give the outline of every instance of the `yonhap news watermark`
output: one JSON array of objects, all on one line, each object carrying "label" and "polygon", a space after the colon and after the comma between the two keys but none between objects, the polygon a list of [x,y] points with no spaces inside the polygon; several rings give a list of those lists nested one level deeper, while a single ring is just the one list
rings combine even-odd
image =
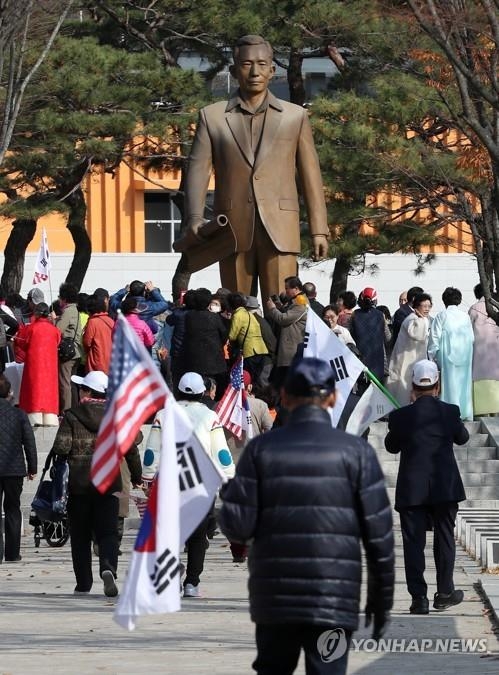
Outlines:
[{"label": "yonhap news watermark", "polygon": [[382,638],[378,640],[370,638],[352,638],[349,645],[343,628],[335,628],[322,632],[317,641],[317,648],[323,662],[327,663],[340,659],[348,651],[353,652],[376,653],[424,653],[433,654],[440,653],[444,654],[455,653],[469,654],[473,653],[482,654],[488,653],[488,640],[484,638]]}]

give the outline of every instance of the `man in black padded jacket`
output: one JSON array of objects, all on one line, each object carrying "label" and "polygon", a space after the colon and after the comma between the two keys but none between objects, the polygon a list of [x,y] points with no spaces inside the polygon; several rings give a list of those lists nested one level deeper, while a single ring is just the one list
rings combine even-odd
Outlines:
[{"label": "man in black padded jacket", "polygon": [[332,427],[328,409],[334,405],[334,375],[329,363],[315,358],[304,358],[291,367],[282,391],[283,405],[290,411],[286,426],[273,430],[250,441],[239,461],[235,476],[222,491],[223,502],[219,523],[228,540],[244,543],[252,540],[249,556],[249,589],[251,618],[256,624],[257,657],[252,667],[261,675],[291,674],[297,665],[301,648],[305,651],[306,673],[335,675],[346,672],[348,648],[352,632],[357,629],[361,580],[361,540],[366,553],[368,572],[366,623],[374,622],[374,638],[378,639],[384,632],[393,602],[394,556],[391,508],[385,487],[383,474],[374,451],[365,441]]}]

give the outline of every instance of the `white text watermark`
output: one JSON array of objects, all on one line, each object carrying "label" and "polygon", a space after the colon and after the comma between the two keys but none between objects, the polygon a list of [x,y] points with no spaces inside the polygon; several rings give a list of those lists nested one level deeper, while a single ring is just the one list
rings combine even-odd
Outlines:
[{"label": "white text watermark", "polygon": [[328,663],[339,659],[348,651],[371,653],[426,653],[430,654],[441,653],[462,653],[468,654],[473,653],[484,654],[488,652],[488,640],[484,638],[384,638],[377,640],[370,638],[352,638],[349,645],[343,628],[336,628],[322,632],[317,641],[317,648],[323,662]]}]

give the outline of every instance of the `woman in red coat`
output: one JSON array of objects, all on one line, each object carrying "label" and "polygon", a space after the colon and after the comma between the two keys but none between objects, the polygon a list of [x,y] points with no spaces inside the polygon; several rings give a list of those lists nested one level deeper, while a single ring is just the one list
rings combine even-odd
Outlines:
[{"label": "woman in red coat", "polygon": [[40,303],[34,307],[34,320],[27,328],[23,336],[25,341],[24,346],[26,353],[19,397],[19,407],[27,413],[32,425],[58,426],[59,395],[58,386],[58,346],[61,339],[61,333],[52,323],[49,319],[49,306],[45,303]]}]

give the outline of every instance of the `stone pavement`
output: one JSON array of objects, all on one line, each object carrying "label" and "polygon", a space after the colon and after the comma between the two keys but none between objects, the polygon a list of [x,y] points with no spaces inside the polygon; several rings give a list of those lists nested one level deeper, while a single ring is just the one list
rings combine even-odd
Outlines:
[{"label": "stone pavement", "polygon": [[[203,599],[183,601],[182,612],[172,615],[160,615],[141,618],[135,631],[129,634],[112,621],[112,613],[115,602],[103,597],[98,577],[91,596],[73,596],[74,579],[72,573],[69,543],[61,549],[49,548],[43,541],[37,550],[30,534],[23,538],[22,549],[23,560],[19,563],[0,565],[0,675],[39,675],[134,674],[145,673],[171,675],[242,675],[252,673],[251,664],[255,654],[253,636],[254,630],[248,616],[245,565],[233,565],[226,540],[219,534],[208,549],[206,567],[202,579]],[[350,653],[348,673],[376,675],[465,675],[497,675],[499,671],[499,646],[484,606],[474,587],[480,571],[474,562],[461,550],[458,554],[455,582],[465,593],[465,603],[445,612],[431,611],[429,616],[414,617],[408,614],[409,599],[404,584],[401,547],[397,544],[397,576],[396,599],[388,638],[455,638],[486,639],[490,654],[369,653],[362,651]],[[122,581],[133,542],[134,533],[128,532],[124,540],[124,555],[120,560]],[[429,560],[428,569],[429,593],[434,593],[434,566]],[[354,637],[368,637],[369,633],[362,628]],[[303,675],[304,669],[301,661],[296,673]]]}]

